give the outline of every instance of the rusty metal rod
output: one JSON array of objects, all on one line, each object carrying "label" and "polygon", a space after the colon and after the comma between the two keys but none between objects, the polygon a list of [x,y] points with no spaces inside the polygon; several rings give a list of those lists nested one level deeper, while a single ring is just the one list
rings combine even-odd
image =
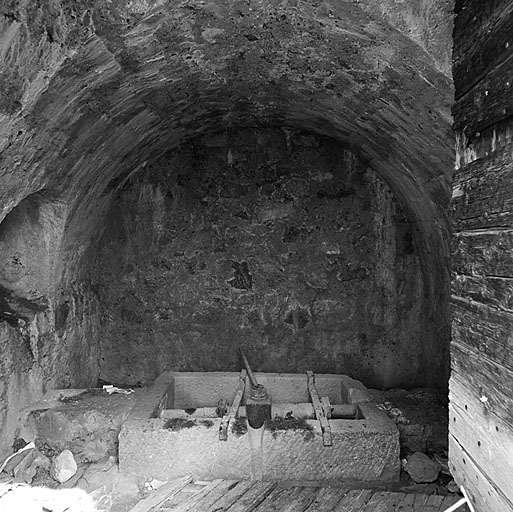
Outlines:
[{"label": "rusty metal rod", "polygon": [[259,385],[251,369],[248,359],[247,359],[243,350],[240,346],[239,348],[240,352],[243,359],[244,364],[246,368],[251,385],[254,388],[258,387]]}]

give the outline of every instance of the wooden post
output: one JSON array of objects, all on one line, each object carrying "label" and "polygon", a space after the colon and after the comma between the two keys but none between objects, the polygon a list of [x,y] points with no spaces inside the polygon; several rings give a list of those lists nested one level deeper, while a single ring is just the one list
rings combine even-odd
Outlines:
[{"label": "wooden post", "polygon": [[332,440],[331,429],[322,404],[315,386],[315,377],[312,371],[307,371],[307,380],[308,388],[313,405],[316,417],[320,424],[323,438],[323,446],[332,446]]},{"label": "wooden post", "polygon": [[231,420],[236,417],[240,405],[244,394],[246,382],[246,377],[247,373],[245,369],[242,369],[240,374],[238,387],[235,394],[228,414],[224,416],[221,422],[219,429],[219,439],[226,442],[228,435],[228,428]]}]

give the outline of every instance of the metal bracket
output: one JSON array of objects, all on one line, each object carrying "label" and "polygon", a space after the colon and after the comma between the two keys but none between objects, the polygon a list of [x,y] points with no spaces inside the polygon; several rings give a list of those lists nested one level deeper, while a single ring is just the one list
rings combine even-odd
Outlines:
[{"label": "metal bracket", "polygon": [[323,407],[316,388],[315,385],[315,377],[312,371],[307,371],[307,383],[316,418],[319,421],[323,438],[323,446],[331,446],[333,445],[330,425],[325,412],[327,404]]},{"label": "metal bracket", "polygon": [[223,441],[227,441],[228,435],[228,428],[231,421],[233,419],[237,416],[238,410],[242,401],[245,389],[247,372],[246,369],[242,369],[239,377],[239,381],[237,389],[233,399],[232,404],[227,415],[223,416],[222,420],[219,427],[219,439]]}]

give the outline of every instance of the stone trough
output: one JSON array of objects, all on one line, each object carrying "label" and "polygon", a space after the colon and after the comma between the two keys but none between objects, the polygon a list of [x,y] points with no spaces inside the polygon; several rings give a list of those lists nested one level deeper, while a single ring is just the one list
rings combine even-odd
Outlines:
[{"label": "stone trough", "polygon": [[[195,373],[165,372],[143,393],[138,393],[131,415],[122,427],[119,438],[119,465],[122,472],[144,479],[153,478],[165,480],[191,474],[196,479],[250,479],[304,481],[327,485],[340,485],[355,483],[386,486],[398,482],[400,468],[399,448],[399,433],[394,423],[371,401],[371,395],[360,382],[343,375],[315,374],[314,386],[328,414],[322,425],[317,417],[296,418],[288,414],[275,417],[265,423],[261,444],[256,451],[252,428],[249,434],[246,418],[241,417],[250,394],[250,386],[240,374],[227,372]],[[313,409],[307,374],[256,373],[257,381],[265,386],[272,400],[274,417],[292,406],[295,410]],[[241,399],[236,416],[228,416],[239,388]],[[228,409],[218,412],[224,419],[212,413],[223,401],[228,403]],[[342,411],[342,417],[329,419],[329,411]],[[223,423],[227,426],[223,440]]]}]

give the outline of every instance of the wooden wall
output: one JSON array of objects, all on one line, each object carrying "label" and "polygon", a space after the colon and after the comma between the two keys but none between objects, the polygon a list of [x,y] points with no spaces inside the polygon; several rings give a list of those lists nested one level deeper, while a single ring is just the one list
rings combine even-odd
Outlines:
[{"label": "wooden wall", "polygon": [[452,204],[454,229],[452,255],[453,285],[452,296],[453,320],[451,352],[452,370],[450,385],[450,464],[457,482],[468,491],[477,512],[492,512],[513,511],[513,2],[509,0],[455,0],[454,59],[455,102],[453,111],[457,140],[457,152]]}]

